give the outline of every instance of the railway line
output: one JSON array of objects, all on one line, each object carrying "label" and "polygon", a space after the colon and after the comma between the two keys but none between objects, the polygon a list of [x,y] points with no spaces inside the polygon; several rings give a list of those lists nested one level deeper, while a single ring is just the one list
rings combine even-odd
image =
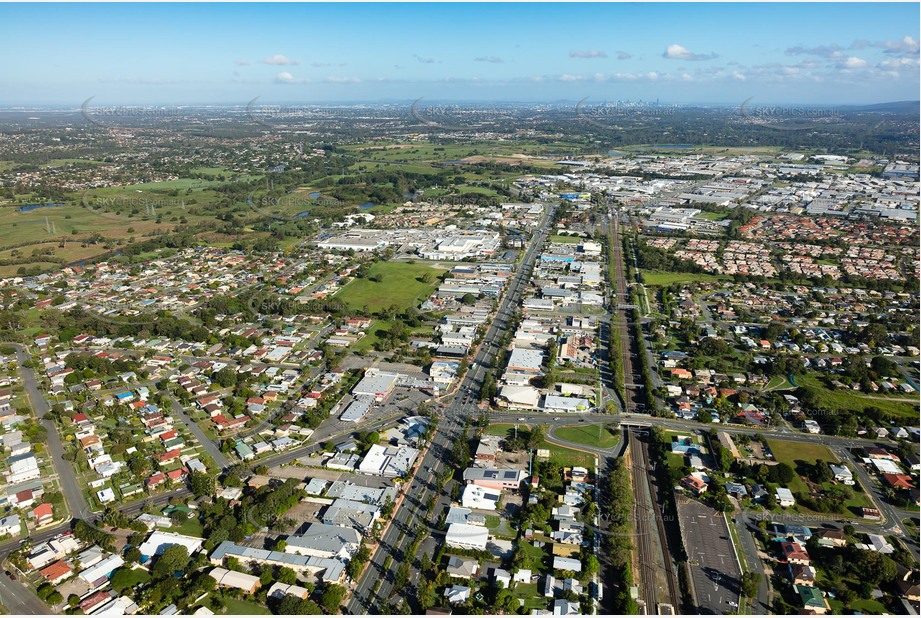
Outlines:
[{"label": "railway line", "polygon": [[615,277],[611,310],[620,333],[619,339],[624,379],[625,408],[627,412],[635,411],[642,408],[645,403],[639,391],[642,385],[637,385],[639,377],[634,368],[634,362],[636,358],[629,325],[631,320],[630,309],[624,308],[630,304],[629,292],[625,272],[623,250],[620,236],[619,221],[615,215],[610,215],[612,225],[609,240],[611,247],[615,273]]},{"label": "railway line", "polygon": [[628,442],[632,460],[631,469],[636,500],[635,507],[636,534],[639,558],[639,568],[637,572],[640,580],[640,587],[647,614],[654,608],[657,614],[660,607],[680,607],[681,597],[673,562],[669,553],[663,518],[656,496],[656,491],[646,445],[633,431],[627,430]]}]

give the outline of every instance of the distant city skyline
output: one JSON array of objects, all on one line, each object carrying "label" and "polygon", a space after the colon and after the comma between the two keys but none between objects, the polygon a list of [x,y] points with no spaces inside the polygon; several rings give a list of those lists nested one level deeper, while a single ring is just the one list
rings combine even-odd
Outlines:
[{"label": "distant city skyline", "polygon": [[257,96],[261,105],[290,102],[475,101],[529,102],[642,100],[685,105],[779,104],[830,105],[866,104],[919,99],[919,7],[917,3],[813,3],[807,4],[178,4],[0,4],[0,20],[7,24],[0,51],[9,60],[0,74],[0,107],[59,105],[75,109],[92,96],[94,105],[245,105]]}]

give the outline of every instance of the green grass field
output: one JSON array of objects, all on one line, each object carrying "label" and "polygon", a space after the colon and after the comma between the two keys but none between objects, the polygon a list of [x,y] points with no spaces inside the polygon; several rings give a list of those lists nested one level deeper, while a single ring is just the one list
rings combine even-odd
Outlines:
[{"label": "green grass field", "polygon": [[549,237],[550,242],[565,244],[579,244],[585,239],[575,236],[553,235]]},{"label": "green grass field", "polygon": [[646,286],[665,286],[677,283],[702,282],[712,282],[728,279],[725,276],[711,275],[704,273],[677,273],[653,271],[642,271],[643,280]]},{"label": "green grass field", "polygon": [[698,214],[694,216],[697,218],[704,219],[708,220],[717,221],[727,218],[728,214],[703,211]]},{"label": "green grass field", "polygon": [[593,470],[595,465],[595,456],[589,453],[557,445],[544,440],[538,448],[550,450],[550,461],[565,467],[580,466]]},{"label": "green grass field", "polygon": [[800,460],[814,463],[819,460],[822,460],[833,463],[838,463],[839,459],[835,456],[829,448],[823,445],[814,443],[798,442],[770,439],[768,442],[775,459],[780,462],[785,462],[795,468],[795,461]]},{"label": "green grass field", "polygon": [[146,570],[139,568],[135,569],[131,569],[128,567],[122,567],[127,568],[130,572],[132,577],[131,577],[129,586],[133,587],[139,584],[147,583],[151,580],[151,576]]},{"label": "green grass field", "polygon": [[765,391],[772,390],[784,390],[791,389],[795,388],[789,381],[786,376],[773,376],[764,388]]},{"label": "green grass field", "polygon": [[228,597],[224,597],[225,608],[223,613],[230,615],[266,615],[271,613],[267,608],[253,601],[242,599],[235,599]]},{"label": "green grass field", "polygon": [[[411,306],[416,306],[425,300],[436,287],[435,278],[446,272],[445,268],[423,263],[410,264],[401,262],[378,262],[371,266],[368,278],[352,280],[337,293],[336,297],[357,310],[367,306],[371,312],[396,304],[401,310]],[[423,283],[417,279],[427,273],[432,276],[432,283]],[[370,281],[372,276],[381,276],[381,282]]]},{"label": "green grass field", "polygon": [[508,433],[508,431],[514,427],[514,424],[506,423],[499,423],[495,424],[492,424],[487,427],[483,429],[483,433],[496,436],[505,437]]},{"label": "green grass field", "polygon": [[799,376],[795,378],[798,385],[815,387],[819,392],[819,407],[833,409],[838,408],[861,412],[867,407],[875,406],[899,418],[918,419],[918,393],[913,396],[908,394],[898,395],[902,399],[914,399],[914,402],[906,401],[900,401],[880,395],[869,396],[845,389],[833,390],[828,388],[817,378],[813,376]]},{"label": "green grass field", "polygon": [[587,425],[566,426],[556,429],[554,433],[555,437],[571,442],[606,449],[615,446],[619,441],[619,437],[602,424],[591,424]]}]

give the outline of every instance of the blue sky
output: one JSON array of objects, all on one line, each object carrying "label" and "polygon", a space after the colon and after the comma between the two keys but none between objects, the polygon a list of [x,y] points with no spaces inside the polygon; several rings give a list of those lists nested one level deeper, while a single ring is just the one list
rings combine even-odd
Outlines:
[{"label": "blue sky", "polygon": [[0,43],[0,105],[63,104],[77,106],[91,96],[97,105],[222,103],[244,105],[258,95],[261,104],[289,102],[413,100],[577,101],[656,100],[679,103],[736,103],[752,97],[752,105],[787,103],[844,104],[919,99],[919,5],[915,3],[727,4],[515,4],[0,4],[0,23],[6,24]]}]

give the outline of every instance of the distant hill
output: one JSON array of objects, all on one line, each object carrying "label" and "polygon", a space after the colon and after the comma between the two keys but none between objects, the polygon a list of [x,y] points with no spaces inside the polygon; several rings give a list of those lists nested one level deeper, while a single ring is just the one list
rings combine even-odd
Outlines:
[{"label": "distant hill", "polygon": [[921,113],[921,101],[900,101],[896,102],[891,102],[859,106],[843,106],[842,108],[848,111],[865,112],[893,113],[900,114],[917,114]]}]

